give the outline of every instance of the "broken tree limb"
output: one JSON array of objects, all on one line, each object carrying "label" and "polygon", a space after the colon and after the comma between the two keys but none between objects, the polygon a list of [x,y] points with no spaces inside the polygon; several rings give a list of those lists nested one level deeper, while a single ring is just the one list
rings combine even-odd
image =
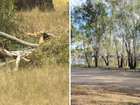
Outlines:
[{"label": "broken tree limb", "polygon": [[[17,71],[19,66],[20,60],[22,60],[22,59],[28,62],[31,60],[26,58],[26,57],[31,54],[34,49],[24,49],[20,51],[9,51],[5,49],[1,49],[0,52],[0,54],[4,56],[4,57],[8,57],[16,59],[14,60],[15,62],[15,66],[14,70]],[[0,66],[2,66],[6,64],[7,63],[2,63]],[[10,63],[9,61],[8,63]],[[13,62],[13,61],[12,60],[12,62]]]},{"label": "broken tree limb", "polygon": [[13,41],[22,45],[33,47],[38,47],[40,45],[38,44],[29,43],[27,42],[17,38],[5,33],[0,31],[0,36],[8,39]]},{"label": "broken tree limb", "polygon": [[19,70],[18,69],[21,58],[21,55],[18,55],[16,59],[16,62],[14,70],[15,71]]},{"label": "broken tree limb", "polygon": [[16,61],[14,60],[9,61],[5,62],[1,64],[0,63],[0,67],[4,66],[5,65]]},{"label": "broken tree limb", "polygon": [[8,57],[16,57],[14,56],[18,57],[16,56],[20,55],[24,57],[29,56],[27,55],[31,54],[34,49],[25,50],[21,51],[9,51],[5,49],[4,48],[1,52],[0,50],[0,53]]}]

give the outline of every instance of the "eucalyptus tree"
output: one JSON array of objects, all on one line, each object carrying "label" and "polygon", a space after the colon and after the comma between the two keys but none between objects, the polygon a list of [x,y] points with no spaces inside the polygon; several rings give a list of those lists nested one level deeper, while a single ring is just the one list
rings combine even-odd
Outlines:
[{"label": "eucalyptus tree", "polygon": [[[86,36],[87,34],[89,35],[85,37],[87,38],[89,44],[91,44],[94,52],[95,61],[95,65],[97,68],[99,60],[99,55],[100,47],[103,35],[105,32],[106,23],[105,21],[105,17],[107,17],[106,6],[103,2],[100,1],[95,3],[95,2],[91,0],[87,0],[87,2],[80,7],[76,8],[75,7],[75,11],[73,15],[75,19],[75,22],[82,21],[81,25],[78,27],[84,27],[82,28],[81,28],[85,34]],[[83,47],[85,46],[83,43]]]},{"label": "eucalyptus tree", "polygon": [[[90,44],[88,40],[89,40],[86,36],[87,34],[83,32],[84,27],[85,28],[82,24],[80,28],[81,29],[76,29],[74,23],[72,23],[71,30],[71,36],[72,40],[71,43],[76,45],[75,50],[73,50],[75,55],[75,58],[73,60],[73,64],[74,62],[78,56],[83,54],[84,52],[86,63],[87,61],[88,67],[90,67],[90,63],[88,58],[91,56],[89,48],[90,47],[89,43]],[[83,49],[83,51],[82,51],[78,49]]]},{"label": "eucalyptus tree", "polygon": [[[117,25],[117,30],[120,30],[116,32],[119,34],[114,37],[119,37],[118,35],[120,34],[120,39],[122,39],[122,48],[121,59],[121,63],[120,65],[118,60],[118,65],[119,67],[123,67],[124,51],[124,43],[125,45],[128,56],[129,65],[130,69],[135,69],[136,65],[136,56],[137,58],[136,46],[138,46],[137,44],[137,40],[136,40],[138,31],[139,29],[139,21],[136,20],[137,17],[138,19],[139,13],[139,9],[140,5],[139,7],[140,2],[137,0],[115,0],[117,1],[111,0],[106,0],[106,2],[111,4],[114,8],[116,12],[115,11],[115,16],[114,20],[116,25]],[[119,61],[119,56],[118,59]],[[133,44],[133,48],[132,46]]]},{"label": "eucalyptus tree", "polygon": [[125,36],[123,25],[124,25],[124,21],[126,21],[126,16],[124,11],[125,5],[126,3],[127,5],[127,1],[123,0],[119,0],[121,1],[117,2],[117,7],[116,7],[118,10],[116,14],[116,18],[118,27],[120,34],[120,36],[122,40],[122,47],[121,60],[121,64],[119,64],[117,65],[121,68],[123,68],[124,62],[124,57],[125,49],[124,42],[125,44],[124,34]]},{"label": "eucalyptus tree", "polygon": [[[126,37],[126,42],[125,44],[128,55],[128,60],[130,69],[135,69],[137,64],[136,57],[137,59],[137,53],[136,49],[137,51],[136,47],[137,45],[137,41],[136,39],[138,35],[137,34],[137,33],[139,29],[139,25],[140,25],[138,20],[135,18],[137,18],[136,13],[139,17],[138,13],[140,12],[138,12],[140,8],[140,2],[137,0],[129,0],[128,3],[128,5],[126,9],[124,9],[128,12],[126,12],[128,16],[127,19],[128,17],[127,23],[125,25],[125,30],[127,34]],[[131,45],[133,45],[132,49],[131,46]],[[131,44],[132,43],[134,44]]]},{"label": "eucalyptus tree", "polygon": [[109,66],[109,60],[112,46],[111,44],[112,40],[112,34],[115,26],[114,25],[112,19],[112,17],[108,17],[110,16],[106,17],[105,22],[106,20],[106,25],[105,32],[103,36],[103,39],[105,43],[104,44],[105,50],[106,48],[106,54],[107,52],[106,56],[104,56],[105,54],[102,55],[102,57],[105,62],[106,66]]},{"label": "eucalyptus tree", "polygon": [[81,45],[81,39],[79,34],[79,30],[77,30],[74,23],[71,23],[71,46],[72,46],[76,46],[74,48],[72,47],[71,49],[71,53],[74,55],[72,63],[73,65],[75,63],[77,58],[78,58],[79,54],[83,53],[81,52],[83,51],[79,50],[79,48]]},{"label": "eucalyptus tree", "polygon": [[[117,40],[118,34],[116,34],[118,30],[117,19],[116,20],[117,8],[118,2],[113,0],[105,0],[108,6],[109,15],[108,16],[107,24],[106,33],[109,34],[110,38],[108,39],[113,39],[114,36],[115,48],[116,48],[116,52],[118,63],[118,67],[120,67],[119,58],[120,58],[118,50],[118,41]],[[107,59],[109,59],[109,51],[108,49],[108,54]],[[108,46],[110,46],[110,40],[108,40],[109,44]]]}]

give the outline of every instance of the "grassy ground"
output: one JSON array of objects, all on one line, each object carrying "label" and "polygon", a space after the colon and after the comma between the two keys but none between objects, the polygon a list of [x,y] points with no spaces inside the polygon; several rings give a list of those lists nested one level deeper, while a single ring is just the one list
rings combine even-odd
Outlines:
[{"label": "grassy ground", "polygon": [[[105,70],[107,69],[108,70],[115,70],[128,71],[140,71],[140,67],[138,67],[135,69],[129,69],[131,68],[124,66],[126,67],[120,68],[117,67],[119,66],[102,66],[94,67],[96,66],[91,66],[91,68],[101,68]],[[88,67],[88,65],[86,64],[73,64],[70,66],[75,67]]]},{"label": "grassy ground", "polygon": [[65,66],[51,65],[46,63],[42,68],[33,68],[33,67],[26,69],[20,70],[16,72],[10,72],[0,71],[0,77],[1,75],[0,81],[1,85],[0,86],[0,105],[57,105],[58,103],[61,105],[68,105],[69,97],[69,84],[68,75],[69,75],[68,71],[68,67],[66,64]]},{"label": "grassy ground", "polygon": [[[140,105],[140,90],[137,90],[133,88],[128,88],[113,86],[102,86],[84,85],[76,85],[72,84],[71,91],[71,104],[74,105]],[[139,72],[140,70],[139,68],[130,70],[131,69],[127,67],[121,68],[116,67],[118,66],[108,66],[110,67],[104,66],[99,66],[98,68],[104,70],[114,70],[129,71]],[[72,67],[78,67],[87,68],[87,64],[73,64]],[[90,67],[92,68],[96,68],[95,66]]]},{"label": "grassy ground", "polygon": [[[9,67],[3,68],[0,72],[0,105],[68,105],[69,103],[69,65],[67,64],[63,64],[65,65],[55,63],[51,64],[48,60],[50,58],[47,58],[41,67],[31,66],[27,68],[23,67],[19,71],[15,72],[9,71]],[[69,27],[69,21],[68,8],[69,8],[67,4],[70,0],[53,0],[54,2],[55,11],[47,12],[49,11],[42,12],[37,9],[39,8],[36,8],[31,11],[22,11],[17,14],[23,19],[21,23],[21,27],[19,27],[22,32],[42,32],[40,31],[48,32],[57,36],[66,36],[64,40],[69,40],[69,35],[68,31]],[[61,43],[63,44],[65,43],[59,42],[57,44],[61,47]]]},{"label": "grassy ground", "polygon": [[74,105],[140,105],[140,100],[139,95],[140,91],[132,89],[123,88],[115,87],[96,87],[88,86],[76,85],[72,85],[72,87],[71,92],[72,90],[71,97],[71,104]]},{"label": "grassy ground", "polygon": [[21,23],[22,28],[21,26],[23,32],[42,32],[40,31],[47,32],[53,34],[57,36],[58,35],[66,34],[66,31],[68,35],[68,32],[67,32],[69,28],[69,0],[52,0],[54,1],[54,5],[55,11],[50,11],[50,12],[46,10],[45,12],[41,12],[37,7],[34,9],[30,11],[23,11],[19,13],[20,17],[24,19],[23,20]]}]

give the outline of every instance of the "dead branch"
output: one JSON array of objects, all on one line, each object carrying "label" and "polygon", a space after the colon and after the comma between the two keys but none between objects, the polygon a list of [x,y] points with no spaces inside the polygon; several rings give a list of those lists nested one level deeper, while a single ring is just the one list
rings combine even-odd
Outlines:
[{"label": "dead branch", "polygon": [[5,63],[0,64],[0,68],[1,67],[9,63],[15,62],[15,60],[10,60],[12,61],[3,62]]},{"label": "dead branch", "polygon": [[0,36],[8,39],[15,42],[20,44],[23,45],[33,47],[38,47],[40,45],[38,44],[29,43],[27,42],[17,38],[5,33],[0,31]]},{"label": "dead branch", "polygon": [[[26,58],[26,57],[31,54],[34,49],[26,49],[19,51],[9,51],[5,49],[1,49],[0,51],[0,55],[4,55],[2,56],[6,58],[7,57],[14,58],[15,60],[14,59],[15,63],[15,68],[14,69],[15,71],[18,70],[18,65],[19,67],[20,60],[22,60],[22,59],[28,62],[31,60]],[[0,65],[1,66],[5,65],[5,64],[9,63],[13,62],[13,60],[9,62],[7,62],[5,63],[5,62]]]}]

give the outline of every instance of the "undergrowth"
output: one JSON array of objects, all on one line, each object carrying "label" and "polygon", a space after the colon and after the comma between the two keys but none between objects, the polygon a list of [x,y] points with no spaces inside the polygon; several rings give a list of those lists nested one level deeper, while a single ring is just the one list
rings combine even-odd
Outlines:
[{"label": "undergrowth", "polygon": [[[14,21],[17,26],[11,26],[12,23],[7,23],[10,21],[3,20],[1,18],[3,18],[1,12],[1,6],[0,8],[0,21],[7,25],[3,27],[5,27],[9,25],[9,29],[12,31],[2,29],[0,23],[0,31],[3,31],[25,41],[33,43],[38,43],[39,38],[33,38],[25,35],[24,32],[33,32],[37,33],[42,31],[48,33],[54,34],[56,37],[51,39],[50,41],[47,40],[41,45],[37,48],[35,50],[31,55],[31,63],[21,61],[19,69],[17,72],[12,72],[10,68],[12,65],[1,68],[0,75],[1,76],[0,81],[1,85],[0,86],[0,105],[58,105],[68,105],[69,101],[69,68],[68,64],[69,54],[69,33],[68,31],[69,27],[68,4],[69,0],[53,0],[54,4],[55,11],[47,12],[49,11],[42,12],[37,8],[32,9],[34,10],[28,11],[22,11],[18,12],[11,10],[15,15],[13,13],[13,17],[10,17],[12,21],[17,19],[19,21]],[[20,45],[13,42],[8,42],[7,46],[8,50],[17,50],[21,48],[27,46],[18,46]],[[10,4],[9,9],[13,6]],[[5,16],[9,14],[4,13]],[[6,1],[11,3],[8,0]]]}]

